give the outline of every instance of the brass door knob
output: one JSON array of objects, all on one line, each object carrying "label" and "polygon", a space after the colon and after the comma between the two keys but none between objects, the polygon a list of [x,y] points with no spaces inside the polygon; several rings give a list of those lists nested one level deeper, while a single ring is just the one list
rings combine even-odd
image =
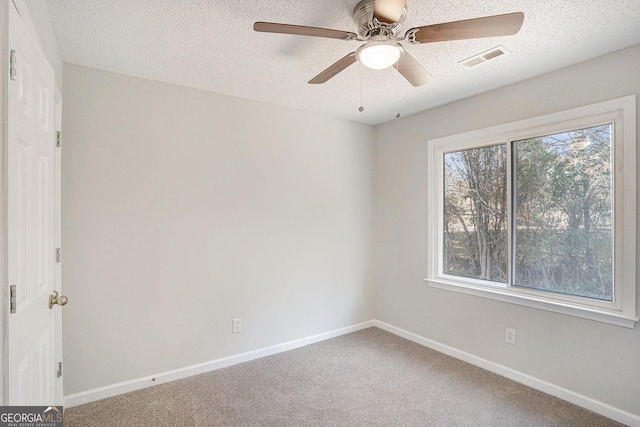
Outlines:
[{"label": "brass door knob", "polygon": [[58,305],[63,306],[68,303],[68,297],[64,296],[59,296],[57,292],[58,291],[53,291],[53,293],[49,298],[49,308],[52,309],[54,305]]}]

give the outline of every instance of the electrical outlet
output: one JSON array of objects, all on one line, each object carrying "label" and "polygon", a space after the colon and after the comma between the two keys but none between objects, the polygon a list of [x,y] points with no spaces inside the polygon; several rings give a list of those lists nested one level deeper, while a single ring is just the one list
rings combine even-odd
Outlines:
[{"label": "electrical outlet", "polygon": [[242,319],[240,318],[234,318],[232,322],[232,333],[238,333],[242,331]]},{"label": "electrical outlet", "polygon": [[507,343],[515,345],[516,343],[516,329],[506,328],[505,341]]}]

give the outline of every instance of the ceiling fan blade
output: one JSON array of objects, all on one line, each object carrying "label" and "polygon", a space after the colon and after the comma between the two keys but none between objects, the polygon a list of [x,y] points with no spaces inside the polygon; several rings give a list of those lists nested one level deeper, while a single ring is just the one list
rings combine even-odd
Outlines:
[{"label": "ceiling fan blade", "polygon": [[378,21],[388,23],[394,23],[399,21],[401,17],[406,4],[406,0],[375,0],[374,7],[374,18],[378,19]]},{"label": "ceiling fan blade", "polygon": [[352,32],[314,27],[293,25],[267,22],[255,22],[253,27],[255,31],[260,32],[276,33],[309,36],[338,39],[347,40],[357,40],[357,35]]},{"label": "ceiling fan blade", "polygon": [[437,24],[413,28],[407,31],[407,39],[421,43],[426,43],[477,38],[488,37],[512,35],[517,33],[521,28],[524,18],[524,14],[520,12],[506,14]]},{"label": "ceiling fan blade", "polygon": [[307,83],[312,84],[319,84],[324,83],[345,69],[352,64],[357,61],[356,57],[355,52],[351,52],[336,62],[316,76]]},{"label": "ceiling fan blade", "polygon": [[415,87],[418,87],[430,82],[433,78],[421,65],[415,58],[405,51],[398,61],[394,66],[403,77]]}]

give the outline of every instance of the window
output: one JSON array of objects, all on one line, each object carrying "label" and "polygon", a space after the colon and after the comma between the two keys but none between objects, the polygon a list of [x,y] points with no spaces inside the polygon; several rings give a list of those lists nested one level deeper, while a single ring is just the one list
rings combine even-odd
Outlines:
[{"label": "window", "polygon": [[636,175],[635,170],[635,95],[585,107],[434,140],[428,142],[429,182],[429,253],[427,282],[432,286],[630,327],[636,323],[635,244]]}]

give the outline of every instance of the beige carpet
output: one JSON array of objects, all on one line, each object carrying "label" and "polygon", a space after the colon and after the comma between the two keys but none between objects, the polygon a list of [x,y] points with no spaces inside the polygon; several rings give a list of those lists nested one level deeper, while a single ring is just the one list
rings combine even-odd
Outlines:
[{"label": "beige carpet", "polygon": [[548,426],[603,427],[621,425],[606,418],[551,396],[375,328],[364,330],[287,352],[204,374],[68,409],[65,413],[65,427],[120,426],[460,426]]}]

